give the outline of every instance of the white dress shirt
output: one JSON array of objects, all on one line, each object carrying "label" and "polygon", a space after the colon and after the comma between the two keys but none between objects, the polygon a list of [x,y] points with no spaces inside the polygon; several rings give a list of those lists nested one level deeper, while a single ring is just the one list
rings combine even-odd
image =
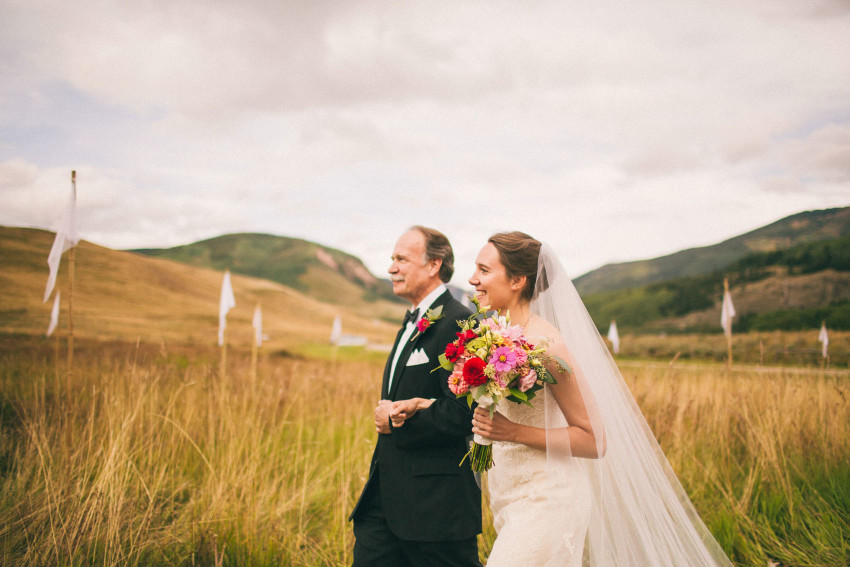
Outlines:
[{"label": "white dress shirt", "polygon": [[425,313],[431,306],[443,293],[447,291],[447,287],[442,283],[430,293],[416,306],[419,310],[416,320],[408,322],[406,327],[400,338],[394,354],[389,377],[387,392],[391,389],[395,371],[398,361],[405,346],[416,328],[416,324],[420,319],[424,317]]}]

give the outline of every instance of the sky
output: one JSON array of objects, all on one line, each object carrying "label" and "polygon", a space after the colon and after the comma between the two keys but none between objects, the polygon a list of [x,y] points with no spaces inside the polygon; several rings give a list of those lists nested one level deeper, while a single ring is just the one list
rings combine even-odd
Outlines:
[{"label": "sky", "polygon": [[376,275],[385,275],[394,241],[411,224],[434,226],[448,235],[455,248],[458,285],[470,275],[476,253],[494,231],[522,230],[552,245],[573,277],[608,263],[650,258],[725,240],[797,212],[850,205],[850,3],[840,0],[493,1],[392,1],[146,0],[135,2],[0,0],[0,225],[55,229],[71,188],[70,171],[77,170],[79,232],[84,239],[113,248],[170,247],[233,232],[258,232],[309,239],[359,256]]}]

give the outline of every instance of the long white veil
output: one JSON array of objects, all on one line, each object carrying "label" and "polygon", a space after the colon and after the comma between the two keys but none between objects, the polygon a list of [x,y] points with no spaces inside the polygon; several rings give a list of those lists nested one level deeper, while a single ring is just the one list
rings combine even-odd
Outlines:
[{"label": "long white veil", "polygon": [[[732,565],[697,513],[666,459],[569,277],[550,247],[543,243],[539,252],[538,273],[531,310],[559,329],[569,353],[568,361],[573,371],[571,378],[577,380],[596,440],[599,459],[579,459],[588,477],[592,493],[592,508],[585,549],[585,558],[591,566],[728,566]],[[548,470],[550,475],[557,475],[566,459],[576,459],[563,450],[563,435],[558,445],[548,430],[565,427],[566,419],[546,386],[544,393],[546,413]]]}]

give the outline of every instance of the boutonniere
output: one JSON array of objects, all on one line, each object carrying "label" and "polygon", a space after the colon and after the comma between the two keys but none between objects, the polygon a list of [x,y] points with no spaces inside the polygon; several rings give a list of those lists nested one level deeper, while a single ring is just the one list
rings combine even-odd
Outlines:
[{"label": "boutonniere", "polygon": [[428,309],[423,317],[418,320],[416,324],[417,330],[411,339],[411,343],[413,341],[426,331],[436,321],[443,317],[443,306],[441,305],[433,309]]}]

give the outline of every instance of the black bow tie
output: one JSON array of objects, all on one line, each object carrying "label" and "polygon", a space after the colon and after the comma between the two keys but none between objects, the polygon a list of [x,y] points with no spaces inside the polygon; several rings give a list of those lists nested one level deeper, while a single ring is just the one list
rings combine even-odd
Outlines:
[{"label": "black bow tie", "polygon": [[403,323],[403,326],[405,326],[410,322],[415,322],[418,316],[418,312],[419,312],[418,308],[411,311],[409,310],[406,312]]}]

